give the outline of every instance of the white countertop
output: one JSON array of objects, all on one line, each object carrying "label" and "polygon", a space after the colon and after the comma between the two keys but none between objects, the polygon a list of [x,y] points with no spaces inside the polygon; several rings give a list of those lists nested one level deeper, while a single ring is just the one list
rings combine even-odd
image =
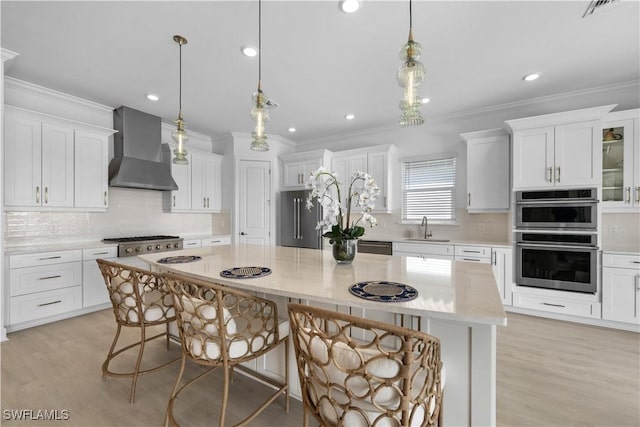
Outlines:
[{"label": "white countertop", "polygon": [[[276,246],[232,245],[191,249],[138,256],[142,260],[160,268],[252,291],[329,303],[379,309],[390,312],[429,316],[434,318],[493,325],[506,325],[506,316],[490,265],[442,260],[366,254],[357,254],[352,265],[338,265],[329,251]],[[399,303],[381,303],[364,300],[351,294],[348,289],[352,284],[371,280],[384,280],[402,283],[416,288],[420,294],[415,300]],[[271,268],[272,274],[263,277],[250,279],[229,279],[219,276],[222,270],[243,266],[258,266]],[[157,259],[179,255],[200,255],[202,260],[181,264],[157,264]]]},{"label": "white countertop", "polygon": [[118,243],[104,243],[100,241],[86,241],[84,242],[75,242],[40,244],[24,246],[5,247],[4,249],[5,255],[16,255],[33,253],[59,251],[78,250],[95,248],[112,247],[116,247]]}]

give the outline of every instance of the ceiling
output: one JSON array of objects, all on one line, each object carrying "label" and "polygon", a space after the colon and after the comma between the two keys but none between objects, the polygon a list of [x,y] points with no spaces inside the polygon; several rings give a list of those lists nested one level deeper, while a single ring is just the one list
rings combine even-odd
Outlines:
[{"label": "ceiling", "polygon": [[[178,111],[179,48],[172,38],[176,33],[185,36],[189,43],[183,47],[183,112],[187,129],[215,137],[230,132],[251,132],[254,126],[249,113],[258,78],[258,59],[241,55],[241,45],[258,45],[258,1],[126,1],[44,2],[0,1],[2,25],[1,46],[19,54],[9,65],[6,75],[114,107],[125,105],[154,114],[171,123]],[[468,111],[556,94],[640,80],[640,1],[620,1],[582,18],[590,1],[413,1],[413,30],[415,40],[422,44],[426,78],[418,92],[432,100],[422,108],[427,121]],[[400,48],[407,40],[409,22],[408,1],[365,1],[358,12],[348,15],[339,10],[338,1],[264,1],[262,7],[262,89],[280,106],[273,110],[266,131],[300,142],[395,125],[399,115],[398,104],[403,92],[395,80]],[[530,72],[542,73],[536,82],[524,82],[521,77]],[[147,93],[159,94],[159,102],[147,101]],[[343,119],[348,112],[356,115],[353,121]],[[295,127],[298,132],[288,133],[288,127]]]}]

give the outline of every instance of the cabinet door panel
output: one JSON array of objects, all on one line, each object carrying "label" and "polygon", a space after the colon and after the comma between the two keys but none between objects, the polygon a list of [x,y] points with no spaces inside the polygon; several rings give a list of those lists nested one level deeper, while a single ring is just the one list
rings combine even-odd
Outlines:
[{"label": "cabinet door panel", "polygon": [[108,137],[79,131],[75,131],[75,136],[74,183],[75,206],[86,208],[106,208],[108,203],[107,191],[108,191]]},{"label": "cabinet door panel", "polygon": [[556,126],[555,131],[555,157],[554,184],[559,186],[576,185],[597,185],[601,178],[601,161],[598,156],[602,153],[596,146],[599,137],[600,129],[599,121]]},{"label": "cabinet door panel", "polygon": [[513,188],[524,188],[547,187],[553,185],[553,171],[554,161],[553,157],[554,137],[554,127],[547,127],[516,132],[514,138]]},{"label": "cabinet door panel", "polygon": [[171,192],[171,209],[182,210],[190,210],[192,203],[192,182],[191,171],[192,157],[189,155],[187,156],[189,164],[185,165],[177,165],[173,164],[171,165],[172,175],[179,189]]},{"label": "cabinet door panel", "polygon": [[41,194],[42,190],[41,185],[42,178],[41,173],[41,144],[42,138],[40,122],[13,116],[7,115],[5,121],[5,146],[4,150],[5,174],[5,206],[41,206]]},{"label": "cabinet door panel", "polygon": [[376,183],[380,189],[380,196],[375,205],[373,212],[387,212],[389,209],[390,196],[389,191],[390,186],[388,181],[389,179],[389,164],[388,160],[389,158],[388,153],[384,152],[379,153],[370,153],[368,156],[368,165],[367,172],[375,179]]},{"label": "cabinet door panel", "polygon": [[467,177],[468,197],[467,204],[469,210],[509,210],[510,179],[509,168],[510,161],[509,156],[509,139],[507,135],[503,137],[485,141],[468,142],[467,153]]},{"label": "cabinet door panel", "polygon": [[284,187],[297,187],[301,185],[301,164],[297,162],[293,163],[284,163]]},{"label": "cabinet door panel", "polygon": [[192,173],[191,192],[192,196],[191,203],[192,210],[201,211],[206,209],[205,176],[205,161],[201,156],[193,155],[191,159],[191,175]]},{"label": "cabinet door panel", "polygon": [[48,124],[42,124],[42,185],[43,189],[42,200],[42,206],[59,207],[69,207],[73,206],[74,200],[73,190],[74,168],[74,133],[72,128]]},{"label": "cabinet door panel", "polygon": [[608,268],[606,266],[603,270],[603,278],[602,315],[604,319],[609,320],[632,323],[640,323],[640,292],[638,289],[640,278],[640,273],[634,269]]}]

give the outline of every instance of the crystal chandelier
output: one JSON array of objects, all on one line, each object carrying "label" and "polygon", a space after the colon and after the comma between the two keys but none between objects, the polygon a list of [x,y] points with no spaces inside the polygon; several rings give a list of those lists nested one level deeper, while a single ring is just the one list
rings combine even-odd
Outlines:
[{"label": "crystal chandelier", "polygon": [[425,71],[423,64],[418,61],[421,55],[422,49],[421,45],[413,40],[412,25],[412,5],[411,0],[409,0],[409,11],[410,25],[408,41],[402,47],[399,54],[400,58],[403,62],[399,68],[396,77],[399,84],[404,90],[404,98],[400,101],[399,106],[402,112],[398,124],[402,126],[416,126],[424,123],[424,117],[420,110],[422,103],[417,93],[417,87],[424,81]]},{"label": "crystal chandelier", "polygon": [[255,128],[252,134],[253,141],[250,146],[251,150],[263,152],[269,150],[269,146],[267,142],[268,137],[265,131],[265,124],[269,119],[269,115],[268,108],[272,105],[267,97],[261,89],[261,56],[262,52],[261,45],[261,0],[259,0],[259,28],[258,51],[259,72],[258,75],[258,86],[257,91],[253,94],[252,98],[254,106],[251,111],[251,116],[255,123]]},{"label": "crystal chandelier", "polygon": [[182,46],[188,42],[187,39],[179,35],[175,35],[173,39],[179,46],[179,111],[177,119],[175,121],[176,125],[176,129],[172,134],[173,140],[177,143],[177,147],[174,151],[173,163],[184,165],[188,164],[187,153],[185,149],[185,145],[189,138],[187,133],[184,128],[184,122],[181,109],[182,103],[181,104],[182,90]]}]

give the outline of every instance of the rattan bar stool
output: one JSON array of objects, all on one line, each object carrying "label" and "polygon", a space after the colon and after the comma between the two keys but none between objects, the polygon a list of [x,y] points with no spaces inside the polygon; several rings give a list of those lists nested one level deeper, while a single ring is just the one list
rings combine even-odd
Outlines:
[{"label": "rattan bar stool", "polygon": [[[120,264],[98,258],[97,262],[102,274],[109,293],[117,326],[117,330],[111,346],[102,367],[103,381],[107,376],[120,377],[132,377],[130,396],[130,404],[134,403],[137,381],[139,376],[161,369],[180,359],[180,357],[174,358],[160,365],[140,370],[144,349],[146,343],[157,338],[166,337],[167,350],[170,346],[169,324],[175,320],[175,312],[172,297],[160,276],[150,271]],[[109,369],[109,365],[114,358],[135,347],[139,347],[135,365],[131,372],[115,372]],[[123,327],[140,328],[140,340],[116,350],[116,346]],[[146,337],[146,328],[157,325],[165,325],[165,331],[150,337]]]},{"label": "rattan bar stool", "polygon": [[442,426],[441,410],[442,398],[440,343],[438,339],[423,332],[306,305],[289,304],[289,314],[304,407],[303,426],[308,426],[308,412],[323,426],[373,427],[402,426]]},{"label": "rattan bar stool", "polygon": [[[163,276],[174,297],[174,304],[182,348],[182,358],[181,367],[167,406],[165,425],[179,425],[173,414],[173,409],[179,396],[185,389],[217,368],[222,368],[224,377],[223,394],[219,419],[219,426],[224,426],[229,393],[229,387],[233,369],[237,369],[250,376],[272,386],[275,390],[268,399],[235,426],[245,426],[281,395],[285,395],[285,410],[289,413],[288,359],[289,347],[288,341],[289,329],[289,321],[279,319],[277,307],[274,302],[226,286],[168,273]],[[285,377],[282,383],[245,368],[241,363],[255,359],[276,348],[284,343],[284,355]],[[187,360],[208,369],[181,385]]]}]

